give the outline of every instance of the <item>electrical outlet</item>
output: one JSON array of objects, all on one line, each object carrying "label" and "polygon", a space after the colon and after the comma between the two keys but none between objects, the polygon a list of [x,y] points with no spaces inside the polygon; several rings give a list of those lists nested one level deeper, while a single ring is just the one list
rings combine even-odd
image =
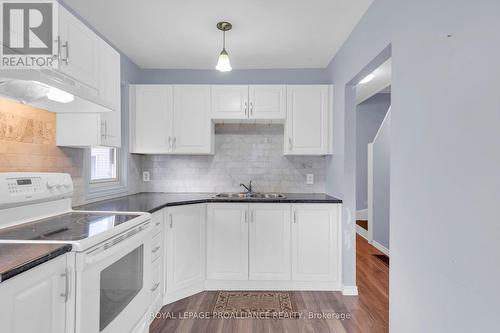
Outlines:
[{"label": "electrical outlet", "polygon": [[143,171],[142,178],[144,182],[149,182],[150,180],[150,172],[148,171]]},{"label": "electrical outlet", "polygon": [[309,185],[313,185],[314,183],[314,174],[307,174],[306,177],[306,184]]}]

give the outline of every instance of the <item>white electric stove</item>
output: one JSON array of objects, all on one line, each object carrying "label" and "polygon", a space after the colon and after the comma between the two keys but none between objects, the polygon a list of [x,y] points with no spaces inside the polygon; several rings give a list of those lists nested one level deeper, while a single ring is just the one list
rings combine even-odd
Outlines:
[{"label": "white electric stove", "polygon": [[78,333],[89,333],[130,332],[144,316],[151,302],[151,254],[151,242],[150,213],[136,212],[76,211],[71,209],[71,197],[73,193],[73,184],[69,174],[53,173],[0,173],[0,243],[59,243],[72,245],[71,267],[75,270],[69,272],[75,294],[68,298],[75,300],[74,332]]}]

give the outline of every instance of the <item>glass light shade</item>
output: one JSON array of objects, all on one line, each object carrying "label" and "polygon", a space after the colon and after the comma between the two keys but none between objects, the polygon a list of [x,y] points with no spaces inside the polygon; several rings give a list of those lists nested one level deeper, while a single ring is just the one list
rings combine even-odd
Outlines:
[{"label": "glass light shade", "polygon": [[358,83],[360,84],[364,84],[370,82],[374,77],[375,79],[375,75],[372,73],[370,74],[369,74]]},{"label": "glass light shade", "polygon": [[232,70],[232,66],[231,68],[229,57],[228,54],[225,49],[223,49],[219,56],[217,65],[216,66],[216,70],[223,72],[228,72]]},{"label": "glass light shade", "polygon": [[61,103],[69,103],[73,101],[74,100],[74,96],[73,95],[62,90],[58,89],[54,87],[50,87],[50,89],[48,93],[47,94],[47,98],[50,100],[55,101]]}]

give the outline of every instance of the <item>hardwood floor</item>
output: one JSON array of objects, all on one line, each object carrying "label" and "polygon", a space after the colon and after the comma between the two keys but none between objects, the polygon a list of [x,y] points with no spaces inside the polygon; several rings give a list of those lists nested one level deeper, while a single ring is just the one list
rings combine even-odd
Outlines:
[{"label": "hardwood floor", "polygon": [[357,225],[366,230],[368,230],[368,221],[366,220],[357,220],[356,223]]},{"label": "hardwood floor", "polygon": [[[298,311],[302,313],[302,319],[223,319],[219,318],[201,319],[186,318],[188,312],[201,315],[210,310],[210,307],[216,296],[216,292],[203,292],[181,300],[163,307],[158,318],[154,320],[150,327],[150,333],[177,333],[218,332],[224,333],[243,332],[278,332],[286,333],[290,332],[378,333],[388,332],[388,267],[373,254],[382,254],[361,237],[357,235],[357,281],[359,292],[358,297],[344,296],[339,292],[291,292],[293,298],[296,303]],[[350,315],[350,319],[322,318],[309,318],[310,313],[319,315],[323,314],[327,316],[336,313],[342,315]]]}]

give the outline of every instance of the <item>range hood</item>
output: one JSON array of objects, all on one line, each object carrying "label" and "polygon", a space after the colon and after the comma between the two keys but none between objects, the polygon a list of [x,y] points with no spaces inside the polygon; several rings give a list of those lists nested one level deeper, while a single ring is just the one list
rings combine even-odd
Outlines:
[{"label": "range hood", "polygon": [[87,86],[71,79],[59,73],[52,70],[18,70],[10,69],[0,71],[0,96],[52,112],[63,113],[99,113],[112,111],[112,107],[105,101],[100,98],[98,90]]}]

